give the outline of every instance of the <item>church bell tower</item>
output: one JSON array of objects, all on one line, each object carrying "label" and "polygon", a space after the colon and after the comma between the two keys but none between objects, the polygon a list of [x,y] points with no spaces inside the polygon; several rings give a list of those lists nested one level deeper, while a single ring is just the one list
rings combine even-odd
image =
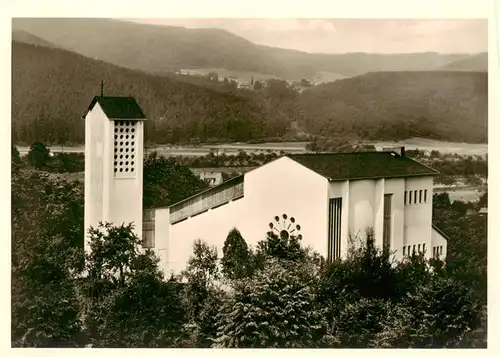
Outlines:
[{"label": "church bell tower", "polygon": [[144,124],[146,117],[134,98],[130,97],[109,97],[103,96],[101,83],[101,96],[95,96],[83,116],[85,123],[85,206],[84,210],[85,240],[85,250],[88,250],[88,231],[90,227],[97,228],[99,222],[106,222],[117,225],[133,223],[135,232],[142,239],[142,226],[143,208],[142,204],[143,184],[143,160],[144,150],[143,146]]}]

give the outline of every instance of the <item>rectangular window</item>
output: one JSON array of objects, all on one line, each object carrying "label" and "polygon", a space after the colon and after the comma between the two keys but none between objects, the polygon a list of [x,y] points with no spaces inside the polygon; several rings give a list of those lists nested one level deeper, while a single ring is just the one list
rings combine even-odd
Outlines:
[{"label": "rectangular window", "polygon": [[418,244],[418,253],[421,253],[421,246],[422,245]]},{"label": "rectangular window", "polygon": [[383,250],[390,250],[391,240],[392,217],[392,194],[385,194],[384,197],[383,231]]},{"label": "rectangular window", "polygon": [[407,196],[408,192],[406,190],[404,193],[404,203],[406,206],[407,202]]},{"label": "rectangular window", "polygon": [[438,246],[433,248],[434,254],[433,254],[436,259],[438,259],[442,254],[442,246]]},{"label": "rectangular window", "polygon": [[422,203],[422,198],[423,190],[419,190],[419,203]]},{"label": "rectangular window", "polygon": [[427,200],[427,189],[425,189],[424,192],[424,201],[426,204]]},{"label": "rectangular window", "polygon": [[341,196],[340,198],[334,198],[329,200],[329,223],[328,246],[328,261],[331,262],[339,258],[340,257],[341,229],[342,200]]},{"label": "rectangular window", "polygon": [[144,210],[143,215],[143,229],[142,244],[143,248],[154,248],[155,244],[155,209],[150,209],[148,210]]},{"label": "rectangular window", "polygon": [[416,245],[413,245],[413,254],[417,253],[416,252]]},{"label": "rectangular window", "polygon": [[409,197],[409,201],[408,201],[411,206],[412,202],[412,191],[408,191]]},{"label": "rectangular window", "polygon": [[403,256],[407,255],[406,254],[406,246],[403,246]]},{"label": "rectangular window", "polygon": [[427,244],[423,243],[423,252],[425,255],[426,251],[426,245]]},{"label": "rectangular window", "polygon": [[417,192],[419,191],[415,190],[414,191],[414,202],[416,205],[417,201]]}]

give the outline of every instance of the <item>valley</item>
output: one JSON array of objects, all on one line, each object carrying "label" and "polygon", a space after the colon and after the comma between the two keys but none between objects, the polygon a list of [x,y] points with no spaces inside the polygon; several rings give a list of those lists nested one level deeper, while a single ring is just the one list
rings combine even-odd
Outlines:
[{"label": "valley", "polygon": [[[227,155],[236,155],[240,152],[243,151],[249,154],[254,154],[270,152],[300,153],[307,152],[306,148],[307,142],[269,142],[256,144],[238,143],[189,146],[162,145],[146,148],[146,152],[151,152],[155,151],[159,154],[166,156],[201,156],[209,154],[211,152],[223,153]],[[419,138],[413,138],[408,140],[396,141],[365,141],[366,144],[374,145],[377,150],[381,150],[384,147],[391,147],[404,146],[408,150],[413,150],[417,149],[421,150],[430,151],[434,150],[443,153],[455,153],[461,155],[478,155],[483,157],[487,155],[488,151],[488,144],[476,144],[438,141]],[[64,146],[49,146],[50,151],[54,153],[84,153],[84,146]],[[22,156],[26,155],[30,148],[26,146],[17,146],[18,150]]]}]

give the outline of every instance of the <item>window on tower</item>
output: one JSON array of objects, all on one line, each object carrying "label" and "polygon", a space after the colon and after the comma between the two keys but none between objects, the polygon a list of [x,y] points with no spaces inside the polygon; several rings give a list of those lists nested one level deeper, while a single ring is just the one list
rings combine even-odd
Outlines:
[{"label": "window on tower", "polygon": [[128,178],[135,177],[136,167],[136,131],[137,121],[121,120],[119,121],[115,121],[114,134],[114,165],[113,165],[115,177],[119,177]]}]

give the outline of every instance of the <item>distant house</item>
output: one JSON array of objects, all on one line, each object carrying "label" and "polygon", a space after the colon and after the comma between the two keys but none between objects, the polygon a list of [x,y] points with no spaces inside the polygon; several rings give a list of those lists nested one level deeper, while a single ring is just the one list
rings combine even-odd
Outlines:
[{"label": "distant house", "polygon": [[471,208],[467,209],[466,214],[468,216],[473,216],[477,214],[478,215],[485,216],[488,214],[487,207],[483,207],[478,210],[473,209]]},{"label": "distant house", "polygon": [[[445,236],[432,225],[433,177],[436,171],[411,159],[402,152],[365,152],[330,154],[293,154],[284,156],[167,207],[148,210],[142,208],[143,166],[143,133],[145,116],[134,98],[112,97],[95,97],[84,115],[86,131],[85,152],[85,232],[91,226],[96,227],[98,222],[133,223],[144,249],[153,249],[160,260],[159,264],[167,276],[182,271],[192,253],[193,242],[199,238],[217,247],[220,253],[230,229],[238,228],[249,245],[255,246],[271,230],[282,236],[301,236],[303,245],[311,247],[330,261],[343,257],[356,239],[364,240],[368,229],[373,229],[376,246],[395,252],[396,259],[421,252],[424,256],[446,258],[447,242]],[[84,248],[89,249],[87,236]]]},{"label": "distant house", "polygon": [[238,88],[243,89],[250,89],[252,88],[249,82],[247,81],[239,81],[237,85]]},{"label": "distant house", "polygon": [[303,81],[294,81],[291,83],[291,87],[295,90],[301,93],[305,90],[306,90],[312,87],[313,86],[310,82],[306,80],[301,80]]},{"label": "distant house", "polygon": [[223,171],[214,169],[215,168],[191,168],[191,171],[202,180],[206,182],[209,186],[215,186],[221,184],[223,181]]},{"label": "distant house", "polygon": [[483,207],[479,210],[478,214],[481,215],[486,215],[488,214],[488,210],[487,207]]},{"label": "distant house", "polygon": [[200,168],[190,168],[191,171],[197,176],[209,184],[209,186],[214,186],[218,185],[222,183],[224,179],[224,174],[229,175],[236,173],[240,175],[252,169],[252,167],[204,167]]}]

